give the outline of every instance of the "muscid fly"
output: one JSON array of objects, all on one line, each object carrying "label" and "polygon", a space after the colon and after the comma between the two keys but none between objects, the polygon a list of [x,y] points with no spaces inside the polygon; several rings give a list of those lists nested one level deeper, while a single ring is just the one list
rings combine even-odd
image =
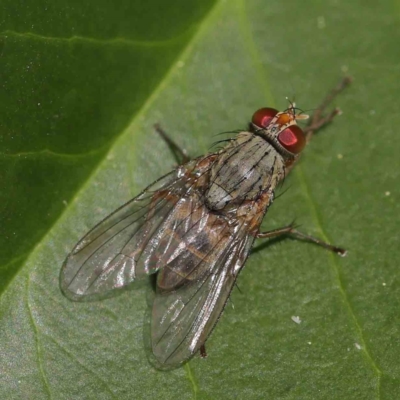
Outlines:
[{"label": "muscid fly", "polygon": [[[161,367],[177,367],[199,351],[205,355],[204,345],[222,312],[237,278],[245,263],[255,239],[289,235],[318,244],[341,255],[345,254],[344,250],[299,232],[292,224],[272,231],[260,232],[260,226],[264,216],[273,202],[275,189],[293,167],[313,133],[331,120],[339,112],[337,108],[324,117],[322,113],[334,97],[351,81],[346,77],[327,97],[314,114],[308,127],[302,130],[296,121],[308,118],[293,105],[281,112],[267,107],[254,113],[249,131],[243,131],[227,141],[222,149],[184,163],[146,188],[142,193],[112,213],[84,236],[68,256],[61,270],[60,281],[61,288],[66,297],[74,301],[96,300],[108,297],[119,292],[135,281],[157,272],[156,290],[151,319],[151,346],[154,357]],[[184,155],[177,145],[158,127],[158,131],[175,150]]]}]

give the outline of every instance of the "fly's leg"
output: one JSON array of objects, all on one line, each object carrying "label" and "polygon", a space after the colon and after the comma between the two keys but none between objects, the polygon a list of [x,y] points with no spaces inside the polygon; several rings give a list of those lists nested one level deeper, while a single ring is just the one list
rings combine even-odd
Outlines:
[{"label": "fly's leg", "polygon": [[[320,129],[324,126],[330,123],[335,117],[341,113],[340,109],[338,108],[333,109],[329,114],[324,116],[323,114],[327,107],[330,105],[337,95],[341,93],[352,81],[352,77],[344,77],[341,81],[325,98],[316,110],[312,116],[309,125],[302,130],[305,134],[307,144],[311,139],[314,133]],[[297,163],[300,158],[301,157],[297,157],[291,164],[287,166],[286,171],[286,176],[292,170]]]},{"label": "fly's leg", "polygon": [[326,97],[319,106],[314,113],[308,126],[304,130],[306,137],[306,141],[309,142],[315,132],[333,120],[335,116],[339,115],[341,113],[340,109],[336,108],[327,115],[323,117],[323,114],[327,107],[331,104],[335,97],[343,91],[352,81],[352,77],[344,77],[341,81]]},{"label": "fly's leg", "polygon": [[173,153],[179,165],[187,163],[191,159],[188,155],[186,151],[179,146],[161,127],[159,124],[155,124],[154,127],[157,132],[162,138],[166,143]]},{"label": "fly's leg", "polygon": [[257,238],[272,238],[287,235],[291,236],[300,240],[308,241],[316,244],[320,246],[337,254],[342,257],[346,256],[347,250],[329,244],[319,239],[301,232],[296,229],[293,224],[291,224],[284,227],[269,231],[263,232],[258,233]]},{"label": "fly's leg", "polygon": [[200,350],[200,354],[201,358],[206,358],[207,356],[206,347],[205,349],[205,344],[203,344],[202,346],[201,344]]}]

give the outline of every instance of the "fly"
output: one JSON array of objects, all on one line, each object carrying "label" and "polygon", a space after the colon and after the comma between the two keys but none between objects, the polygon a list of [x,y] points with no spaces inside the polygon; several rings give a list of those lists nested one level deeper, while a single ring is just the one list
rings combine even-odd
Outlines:
[{"label": "fly", "polygon": [[[205,343],[222,313],[238,275],[242,269],[256,238],[270,238],[282,235],[287,235],[313,242],[344,257],[346,251],[298,231],[293,224],[267,232],[260,232],[260,226],[264,216],[274,200],[274,192],[277,186],[291,170],[314,132],[332,120],[340,112],[336,108],[324,118],[322,114],[335,96],[350,83],[350,78],[345,78],[327,97],[314,114],[310,124],[303,131],[296,123],[309,117],[291,103],[288,109],[280,112],[271,108],[262,108],[254,113],[249,129],[228,140],[222,149],[192,160],[186,159],[184,163],[146,188],[143,192],[108,216],[84,236],[76,245],[65,261],[60,274],[61,290],[67,298],[77,301],[96,300],[114,295],[135,281],[157,272],[156,294],[152,309],[151,332],[152,352],[160,367],[177,367],[199,352],[205,356]],[[157,127],[158,132],[178,154],[185,158],[185,154],[165,133],[161,128]]]}]

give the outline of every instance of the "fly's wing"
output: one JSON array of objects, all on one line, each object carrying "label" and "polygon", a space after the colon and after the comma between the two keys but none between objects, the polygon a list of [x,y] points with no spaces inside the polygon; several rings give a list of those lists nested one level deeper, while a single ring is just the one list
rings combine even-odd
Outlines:
[{"label": "fly's wing", "polygon": [[118,289],[122,289],[135,280],[157,271],[162,265],[152,255],[162,239],[163,227],[170,219],[175,206],[184,196],[188,188],[187,181],[180,167],[149,186],[146,190],[103,220],[79,241],[67,258],[62,268],[60,278],[60,285],[63,292],[67,297],[73,300],[90,300],[108,297]]},{"label": "fly's wing", "polygon": [[[223,310],[237,276],[244,264],[254,240],[254,231],[248,232],[249,225],[239,221],[238,225],[234,226],[221,216],[210,212],[196,196],[191,196],[185,203],[177,206],[174,212],[179,212],[180,217],[175,219],[175,225],[170,232],[170,251],[167,246],[162,257],[165,263],[157,278],[157,294],[153,305],[151,329],[152,350],[155,358],[161,367],[174,367],[184,362],[199,350],[211,332]],[[258,224],[254,229],[258,231]]]}]

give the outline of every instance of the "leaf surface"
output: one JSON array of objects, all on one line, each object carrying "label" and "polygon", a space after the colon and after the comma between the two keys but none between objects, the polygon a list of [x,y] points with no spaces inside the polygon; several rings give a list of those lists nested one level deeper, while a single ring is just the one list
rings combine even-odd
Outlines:
[{"label": "leaf surface", "polygon": [[[2,64],[1,117],[0,270],[2,290],[0,308],[1,386],[2,398],[78,398],[117,399],[139,398],[226,399],[237,398],[312,399],[316,398],[393,399],[399,397],[400,371],[398,241],[399,190],[398,75],[399,12],[394,3],[315,1],[292,3],[253,1],[185,2],[151,2],[119,2],[119,7],[96,3],[51,5],[44,1],[29,8],[9,1],[3,7],[1,50]],[[151,285],[144,283],[116,298],[90,303],[72,303],[62,296],[58,284],[59,268],[73,245],[90,227],[175,165],[173,157],[151,127],[158,122],[194,156],[206,153],[216,133],[245,127],[253,112],[263,106],[286,108],[285,97],[294,98],[303,110],[314,109],[344,72],[354,77],[354,85],[335,101],[345,113],[316,137],[283,188],[290,189],[273,204],[263,225],[270,230],[296,219],[302,230],[349,249],[348,257],[342,259],[315,246],[293,240],[257,245],[238,281],[241,291],[235,290],[225,312],[207,345],[208,359],[195,358],[183,368],[167,372],[157,371],[147,362],[144,325]],[[296,325],[292,318],[299,315],[301,323]]]}]

